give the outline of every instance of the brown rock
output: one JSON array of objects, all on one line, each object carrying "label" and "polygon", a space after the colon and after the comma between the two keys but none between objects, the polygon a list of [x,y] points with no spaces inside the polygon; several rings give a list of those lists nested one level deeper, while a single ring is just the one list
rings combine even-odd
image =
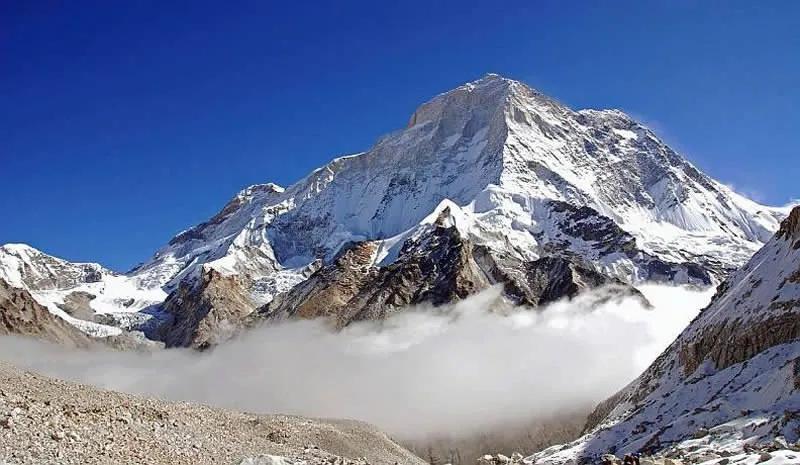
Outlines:
[{"label": "brown rock", "polygon": [[17,335],[33,337],[60,344],[73,347],[87,347],[93,344],[93,340],[88,336],[61,318],[53,314],[35,300],[27,290],[13,287],[0,278],[0,335]]},{"label": "brown rock", "polygon": [[160,328],[158,336],[169,347],[188,347],[203,349],[213,346],[231,337],[241,326],[242,320],[254,310],[255,306],[245,288],[240,282],[238,276],[225,276],[213,269],[203,270],[199,283],[183,283],[169,295],[162,306],[173,318]]}]

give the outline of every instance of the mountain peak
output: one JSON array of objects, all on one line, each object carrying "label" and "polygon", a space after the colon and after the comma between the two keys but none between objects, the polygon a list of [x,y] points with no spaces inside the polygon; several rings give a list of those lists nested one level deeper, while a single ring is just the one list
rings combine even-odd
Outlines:
[{"label": "mountain peak", "polygon": [[31,246],[27,244],[23,243],[5,243],[7,244],[0,245],[0,249],[2,249],[7,252],[24,252],[28,253],[33,252],[39,252],[38,250]]},{"label": "mountain peak", "polygon": [[500,91],[506,94],[520,92],[538,95],[545,95],[523,82],[494,73],[487,73],[479,79],[469,82],[442,95],[447,95],[461,91],[476,92],[491,92]]},{"label": "mountain peak", "polygon": [[410,119],[407,128],[432,121],[453,120],[467,120],[474,113],[488,114],[499,110],[506,101],[510,89],[515,81],[510,80],[495,74],[488,74],[479,79],[466,83],[456,88],[440,94],[419,106]]},{"label": "mountain peak", "polygon": [[472,84],[485,83],[502,83],[519,82],[512,79],[507,78],[499,74],[493,73],[487,73],[477,80],[473,81],[472,80]]}]

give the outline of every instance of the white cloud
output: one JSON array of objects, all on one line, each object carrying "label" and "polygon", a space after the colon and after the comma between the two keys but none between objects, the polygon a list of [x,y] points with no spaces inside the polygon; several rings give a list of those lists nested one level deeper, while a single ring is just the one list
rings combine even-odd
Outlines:
[{"label": "white cloud", "polygon": [[[300,321],[259,328],[208,353],[174,350],[147,354],[104,351],[72,352],[32,341],[0,337],[0,354],[8,361],[49,374],[123,391],[205,403],[256,412],[355,418],[373,423],[400,438],[415,439],[433,433],[468,433],[566,412],[600,401],[631,381],[661,352],[709,299],[712,291],[696,292],[684,288],[646,286],[642,290],[655,306],[646,310],[637,299],[612,300],[594,309],[590,304],[602,290],[571,301],[556,302],[542,311],[498,307],[499,293],[495,288],[447,308],[417,307],[384,321],[356,324],[339,333],[332,333],[322,321]],[[499,314],[485,311],[492,306]]]}]

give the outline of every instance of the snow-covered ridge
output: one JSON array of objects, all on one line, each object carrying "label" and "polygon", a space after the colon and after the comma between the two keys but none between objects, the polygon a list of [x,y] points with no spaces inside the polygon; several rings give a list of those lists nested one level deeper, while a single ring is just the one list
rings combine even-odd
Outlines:
[{"label": "snow-covered ridge", "polygon": [[65,289],[76,286],[85,282],[97,282],[114,273],[96,263],[74,263],[48,255],[26,244],[10,244],[0,245],[0,277],[10,284],[17,287],[30,287],[38,290],[59,289]]}]

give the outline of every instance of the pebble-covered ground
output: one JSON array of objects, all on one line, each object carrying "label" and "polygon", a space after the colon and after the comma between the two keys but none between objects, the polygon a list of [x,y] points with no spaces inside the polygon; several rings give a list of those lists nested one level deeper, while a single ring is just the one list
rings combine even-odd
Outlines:
[{"label": "pebble-covered ground", "polygon": [[15,464],[161,464],[180,465],[259,463],[273,463],[271,456],[285,457],[285,463],[328,464],[420,464],[424,462],[395,443],[372,426],[360,422],[343,420],[322,420],[280,415],[258,415],[229,411],[185,403],[172,403],[101,390],[91,387],[53,379],[23,371],[0,361],[0,463]]}]

